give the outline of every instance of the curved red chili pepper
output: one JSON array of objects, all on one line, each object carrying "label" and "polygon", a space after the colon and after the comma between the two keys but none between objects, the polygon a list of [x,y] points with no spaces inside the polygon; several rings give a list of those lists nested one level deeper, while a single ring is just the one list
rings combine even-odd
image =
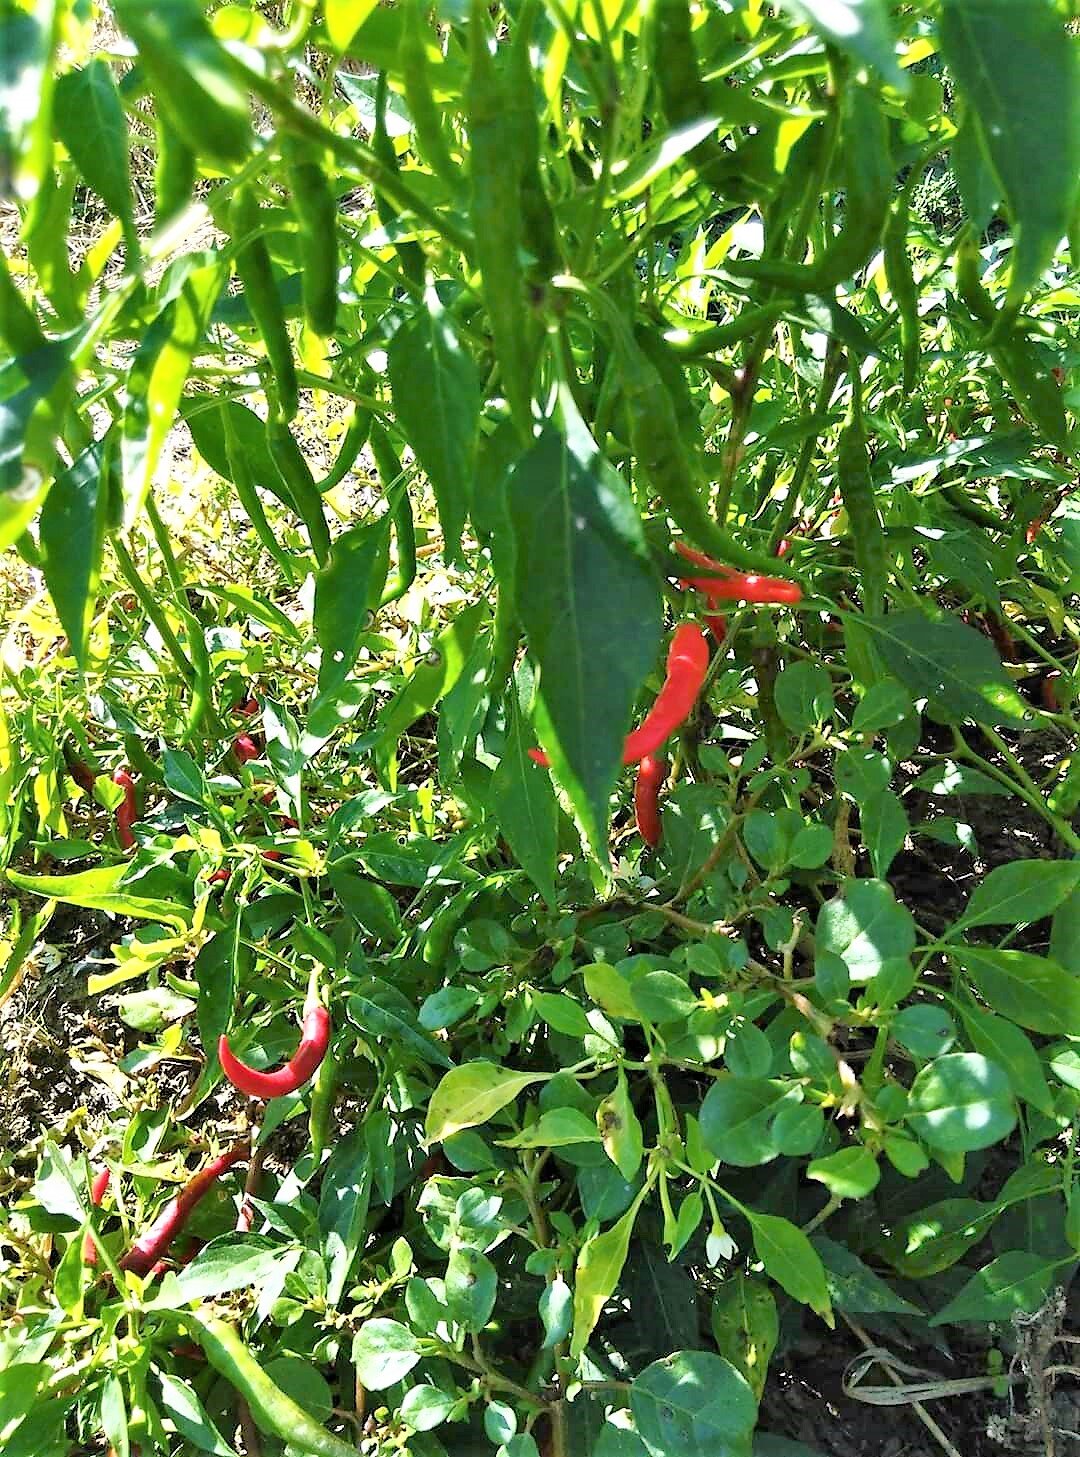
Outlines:
[{"label": "curved red chili pepper", "polygon": [[145,1276],[165,1256],[172,1241],[184,1226],[194,1209],[218,1178],[249,1154],[249,1145],[245,1141],[220,1156],[194,1175],[166,1205],[159,1216],[132,1246],[120,1261],[120,1268]]},{"label": "curved red chili pepper", "polygon": [[802,591],[797,583],[782,579],[737,571],[678,541],[675,548],[685,559],[718,575],[711,577],[683,579],[679,585],[702,592],[711,604],[723,600],[759,603],[794,604],[802,600]]},{"label": "curved red chili pepper", "polygon": [[[90,1187],[90,1205],[98,1208],[102,1202],[110,1181],[110,1171],[107,1167],[94,1174]],[[98,1260],[98,1251],[92,1235],[87,1234],[84,1238],[82,1255],[84,1263],[91,1266],[96,1265]]]},{"label": "curved red chili pepper", "polygon": [[208,884],[214,884],[225,883],[230,879],[230,874],[228,870],[224,868],[219,868],[212,873],[208,878]]},{"label": "curved red chili pepper", "polygon": [[[678,627],[673,635],[667,658],[665,680],[648,714],[641,724],[626,737],[622,759],[623,764],[631,764],[654,752],[687,718],[698,696],[708,667],[709,653],[706,640],[699,626],[693,623],[684,623]],[[549,757],[541,750],[533,748],[528,751],[531,758],[543,767],[549,767]]]},{"label": "curved red chili pepper", "polygon": [[274,862],[278,862],[282,861],[284,857],[282,852],[275,849],[269,849],[261,853],[261,858],[267,861]]},{"label": "curved red chili pepper", "polygon": [[243,701],[239,701],[233,705],[232,711],[235,715],[245,717],[253,717],[259,710],[259,704],[255,698],[252,696]]},{"label": "curved red chili pepper", "polygon": [[661,837],[661,822],[658,798],[666,774],[666,765],[663,760],[648,753],[640,761],[635,782],[634,798],[635,818],[638,831],[647,845],[654,847],[659,844]]},{"label": "curved red chili pepper", "polygon": [[118,840],[122,848],[126,850],[134,847],[136,843],[131,827],[138,818],[135,781],[126,769],[117,769],[112,776],[113,781],[124,790],[124,798],[115,813],[115,821]]},{"label": "curved red chili pepper", "polygon": [[245,733],[237,736],[232,745],[233,754],[240,763],[248,762],[259,758],[262,752],[252,737]]},{"label": "curved red chili pepper", "polygon": [[301,1040],[294,1056],[280,1068],[268,1072],[254,1069],[239,1060],[232,1052],[225,1033],[219,1038],[218,1053],[223,1073],[238,1090],[254,1097],[266,1100],[293,1092],[312,1076],[325,1056],[330,1041],[331,1023],[329,1011],[317,999],[309,999],[305,1006]]}]

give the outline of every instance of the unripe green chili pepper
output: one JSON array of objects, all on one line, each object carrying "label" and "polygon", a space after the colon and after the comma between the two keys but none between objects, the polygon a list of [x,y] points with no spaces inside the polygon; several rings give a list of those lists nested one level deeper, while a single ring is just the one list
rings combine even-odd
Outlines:
[{"label": "unripe green chili pepper", "polygon": [[398,49],[398,62],[402,75],[406,103],[413,122],[415,143],[418,155],[437,174],[456,189],[461,171],[451,157],[444,133],[440,111],[434,97],[428,54],[429,28],[422,13],[421,0],[403,0],[401,7],[401,32]]},{"label": "unripe green chili pepper", "polygon": [[520,254],[522,239],[521,194],[521,162],[507,118],[507,100],[489,46],[488,10],[484,0],[472,0],[469,29],[469,73],[466,94],[470,149],[471,219],[483,293],[496,356],[511,414],[520,433],[527,439],[532,435],[531,343]]},{"label": "unripe green chili pepper", "polygon": [[372,451],[387,497],[395,534],[397,561],[396,569],[386,584],[379,605],[383,607],[403,596],[416,578],[416,555],[415,532],[408,491],[403,481],[401,463],[385,430],[379,422],[373,420],[370,427],[370,442]]},{"label": "unripe green chili pepper", "polygon": [[676,406],[658,371],[630,336],[629,330],[618,330],[615,341],[624,385],[624,394],[631,435],[631,446],[647,486],[659,496],[677,525],[709,553],[746,570],[768,571],[775,568],[775,562],[740,545],[709,515],[704,504],[707,485],[701,461],[685,447]]},{"label": "unripe green chili pepper", "polygon": [[536,255],[542,272],[549,276],[562,266],[556,223],[540,172],[540,121],[543,105],[536,92],[536,75],[530,51],[530,42],[540,8],[540,0],[523,0],[512,34],[506,57],[506,121],[512,133],[520,170],[520,193],[524,242],[528,251]]},{"label": "unripe green chili pepper", "polygon": [[333,467],[318,484],[319,494],[324,495],[339,484],[352,467],[368,439],[372,424],[372,415],[369,409],[358,405],[354,409],[347,427]]},{"label": "unripe green chili pepper", "polygon": [[324,1058],[316,1073],[310,1096],[309,1127],[312,1157],[316,1165],[320,1162],[322,1154],[329,1142],[331,1122],[339,1083],[339,1061],[331,1049]]},{"label": "unripe green chili pepper", "polygon": [[155,209],[155,226],[160,227],[178,214],[191,199],[196,175],[196,158],[187,143],[160,114],[155,122],[156,148],[154,175]]},{"label": "unripe green chili pepper", "polygon": [[286,134],[281,142],[299,228],[303,307],[306,320],[310,328],[321,337],[330,337],[334,332],[338,303],[337,283],[338,275],[337,202],[315,147],[309,142]]},{"label": "unripe green chili pepper", "polygon": [[[372,137],[372,150],[384,167],[395,175],[399,172],[398,157],[386,126],[386,116],[388,89],[385,72],[380,72],[376,83],[374,123]],[[394,247],[406,278],[415,286],[422,289],[425,275],[425,261],[422,248],[416,240],[398,241],[394,239]],[[376,189],[375,196],[377,214],[384,228],[391,232],[400,212],[381,190]]]},{"label": "unripe green chili pepper", "polygon": [[881,241],[896,175],[889,145],[888,125],[875,91],[849,80],[842,95],[842,128],[840,147],[844,164],[845,201],[843,227],[827,244],[820,258],[812,265],[766,259],[724,264],[734,274],[801,291],[827,292],[854,275],[868,261]]},{"label": "unripe green chili pepper", "polygon": [[317,1422],[275,1383],[242,1340],[234,1327],[217,1318],[206,1319],[188,1312],[178,1313],[176,1317],[202,1349],[209,1363],[244,1399],[255,1421],[264,1432],[279,1438],[293,1448],[314,1457],[356,1457],[356,1447],[333,1435]]},{"label": "unripe green chili pepper", "polygon": [[903,372],[902,385],[905,394],[912,393],[917,379],[920,347],[918,305],[919,297],[907,244],[909,216],[908,190],[895,201],[885,228],[883,240],[883,256],[886,278],[899,314]]},{"label": "unripe green chili pepper", "polygon": [[1064,777],[1052,791],[1048,799],[1049,808],[1054,814],[1067,818],[1071,817],[1080,805],[1080,752],[1075,752],[1071,758]]},{"label": "unripe green chili pepper", "polygon": [[[651,72],[656,81],[663,113],[672,129],[679,128],[713,114],[714,106],[707,87],[701,76],[693,36],[688,0],[654,0],[651,17]],[[691,150],[689,157],[708,186],[719,185],[725,160],[712,136],[704,139]]]},{"label": "unripe green chili pepper", "polygon": [[1060,389],[1050,373],[1041,369],[1017,322],[1004,320],[981,284],[978,247],[969,231],[961,241],[956,252],[956,278],[958,295],[973,318],[989,330],[984,344],[1013,393],[1021,410],[1042,433],[1063,451],[1072,448]]},{"label": "unripe green chili pepper", "polygon": [[236,491],[237,497],[252,526],[259,541],[271,557],[282,569],[290,581],[295,579],[294,565],[290,556],[279,543],[267,519],[250,472],[248,459],[238,442],[231,412],[227,407],[227,402],[223,397],[219,402],[222,428],[230,479]]},{"label": "unripe green chili pepper", "polygon": [[261,210],[251,190],[243,186],[237,189],[232,202],[230,224],[236,249],[234,259],[237,274],[243,286],[245,301],[265,346],[272,373],[278,409],[283,420],[292,420],[297,408],[298,390],[295,366],[284,314],[267,247],[261,236]]},{"label": "unripe green chili pepper", "polygon": [[318,565],[324,566],[329,555],[331,540],[322,507],[322,500],[306,461],[285,421],[270,419],[266,426],[268,446],[275,465],[291,497],[294,507],[304,524]]},{"label": "unripe green chili pepper", "polygon": [[861,582],[862,607],[866,614],[876,616],[884,610],[889,571],[884,532],[870,472],[862,409],[861,382],[856,363],[852,368],[852,404],[850,418],[839,438],[837,456],[837,483],[850,525],[852,543]]},{"label": "unripe green chili pepper", "polygon": [[201,623],[193,613],[181,604],[177,602],[176,609],[184,624],[188,653],[194,673],[190,703],[182,736],[182,742],[190,742],[197,734],[208,712],[212,710],[212,670]]}]

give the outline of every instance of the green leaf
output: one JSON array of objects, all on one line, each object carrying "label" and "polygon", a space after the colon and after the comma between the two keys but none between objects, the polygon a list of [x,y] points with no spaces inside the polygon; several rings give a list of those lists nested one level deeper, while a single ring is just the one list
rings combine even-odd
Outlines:
[{"label": "green leaf", "polygon": [[785,725],[795,732],[805,732],[824,722],[832,716],[834,704],[831,679],[827,670],[818,663],[799,661],[783,669],[776,679],[774,688],[776,708]]},{"label": "green leaf", "polygon": [[1010,797],[1010,791],[981,771],[950,760],[946,760],[922,772],[913,783],[913,787],[931,794],[942,796],[961,795],[980,795],[1002,797]]},{"label": "green leaf", "polygon": [[436,1088],[429,1101],[426,1122],[426,1137],[428,1142],[436,1142],[458,1131],[484,1123],[502,1108],[515,1099],[523,1089],[537,1082],[545,1081],[549,1075],[512,1072],[487,1061],[482,1060],[466,1063],[448,1072]]},{"label": "green leaf", "polygon": [[39,540],[46,585],[79,667],[85,669],[89,633],[94,611],[106,525],[113,505],[119,501],[119,482],[115,456],[107,441],[100,441],[85,450],[68,469],[57,476],[45,500],[39,520]]},{"label": "green leaf", "polygon": [[209,1453],[213,1457],[235,1457],[235,1450],[224,1439],[207,1413],[194,1389],[184,1380],[168,1372],[157,1372],[161,1413],[172,1423],[178,1434],[199,1451]]},{"label": "green leaf", "polygon": [[802,1102],[802,1091],[798,1084],[772,1080],[730,1077],[713,1082],[702,1104],[699,1117],[701,1137],[709,1151],[724,1162],[739,1167],[754,1167],[772,1160],[780,1153],[775,1125],[781,1114]]},{"label": "green leaf", "polygon": [[377,728],[380,751],[385,754],[392,751],[401,735],[420,717],[431,710],[453,686],[465,666],[476,632],[489,613],[488,603],[482,598],[461,612],[437,638],[428,654],[422,658],[402,688],[381,714]]},{"label": "green leaf", "polygon": [[472,356],[464,350],[433,286],[426,290],[423,309],[397,331],[389,347],[387,361],[395,411],[434,490],[448,559],[454,560],[459,553],[462,528],[470,507],[481,399],[480,383]]},{"label": "green leaf", "polygon": [[390,519],[386,515],[377,521],[353,527],[335,538],[327,564],[317,573],[312,626],[321,651],[318,685],[319,696],[332,694],[344,681],[354,666],[364,637],[371,629],[371,614],[378,606],[385,583],[389,564]]},{"label": "green leaf", "polygon": [[324,0],[324,17],[327,34],[331,43],[338,52],[346,51],[355,35],[378,4],[378,0]]},{"label": "green leaf", "polygon": [[32,7],[5,5],[0,25],[0,145],[17,199],[32,204],[54,159],[51,132],[54,61],[66,15],[65,7],[55,0],[44,0]]},{"label": "green leaf", "polygon": [[421,1432],[432,1430],[441,1424],[450,1413],[457,1401],[456,1395],[429,1384],[421,1384],[410,1389],[402,1399],[399,1410],[402,1420],[416,1431]]},{"label": "green leaf", "polygon": [[747,1380],[756,1398],[760,1399],[765,1384],[770,1359],[779,1339],[779,1318],[775,1297],[766,1279],[746,1275],[740,1270],[724,1281],[715,1293],[710,1312],[710,1325],[719,1353],[733,1364]]},{"label": "green leaf", "polygon": [[533,736],[519,708],[517,691],[511,690],[507,697],[508,725],[502,756],[491,781],[491,802],[499,827],[516,859],[552,907],[556,901],[555,865],[558,845],[558,805],[548,776],[537,772],[537,767],[527,755]]},{"label": "green leaf", "polygon": [[845,51],[854,59],[877,70],[882,79],[899,91],[906,93],[910,88],[910,80],[896,61],[896,42],[886,0],[782,0],[783,8],[799,20],[811,25],[824,41]]},{"label": "green leaf", "polygon": [[[205,1300],[253,1286],[261,1287],[274,1276],[280,1274],[283,1260],[283,1249],[278,1240],[252,1234],[230,1233],[213,1240],[177,1277],[178,1288],[184,1301]],[[298,1260],[301,1252],[297,1249],[285,1254],[286,1259]]]},{"label": "green leaf", "polygon": [[1016,728],[1034,728],[1036,717],[1005,673],[995,649],[985,636],[949,614],[935,619],[917,610],[894,612],[885,617],[860,619],[890,672],[908,688],[914,698],[929,698],[933,713],[950,721],[969,719],[983,726],[1007,725]]},{"label": "green leaf", "polygon": [[859,825],[863,844],[870,854],[875,875],[881,880],[886,876],[893,861],[903,846],[910,828],[907,814],[898,796],[888,788],[866,797],[860,804]]},{"label": "green leaf", "polygon": [[1034,922],[1052,914],[1066,898],[1080,887],[1080,861],[1022,859],[1001,865],[993,869],[976,888],[954,929],[988,925],[1014,925]]},{"label": "green leaf", "polygon": [[923,1315],[919,1308],[899,1295],[867,1265],[846,1246],[820,1234],[812,1236],[811,1243],[821,1259],[826,1273],[826,1281],[832,1301],[837,1308],[850,1314],[882,1315],[891,1314]]},{"label": "green leaf", "polygon": [[5,875],[10,884],[40,896],[83,908],[106,911],[115,915],[161,921],[180,930],[187,929],[191,916],[191,908],[174,902],[133,894],[123,888],[124,879],[131,867],[125,863],[66,875],[32,876],[9,870]]},{"label": "green leaf", "polygon": [[752,1228],[755,1250],[766,1271],[794,1299],[811,1307],[832,1328],[834,1323],[824,1270],[820,1257],[803,1231],[787,1219],[746,1209]]},{"label": "green leaf", "polygon": [[615,1090],[596,1107],[595,1124],[607,1155],[628,1183],[634,1181],[641,1164],[644,1148],[643,1130],[634,1110],[625,1073],[620,1068]]},{"label": "green leaf", "polygon": [[586,1240],[579,1253],[576,1265],[574,1287],[574,1321],[570,1352],[575,1360],[582,1355],[600,1317],[604,1306],[615,1292],[627,1257],[630,1238],[639,1209],[651,1186],[646,1182],[628,1209],[611,1229]]},{"label": "green leaf", "polygon": [[226,267],[219,258],[202,266],[191,267],[140,340],[127,377],[121,448],[125,526],[130,526],[138,515],[154,476],[162,447],[173,423],[194,354],[204,338],[214,303],[226,278]]},{"label": "green leaf", "polygon": [[494,1309],[498,1288],[498,1279],[496,1269],[483,1253],[470,1246],[458,1245],[451,1253],[445,1277],[445,1300],[452,1319],[472,1333],[480,1332],[490,1319]]},{"label": "green leaf", "polygon": [[224,164],[239,164],[245,160],[252,139],[246,92],[238,76],[238,68],[212,31],[200,0],[157,0],[150,6],[143,0],[113,0],[112,9],[117,21],[138,46],[140,64],[167,119],[196,155],[205,155]]},{"label": "green leaf", "polygon": [[372,1178],[371,1159],[365,1144],[365,1129],[361,1126],[354,1129],[336,1145],[323,1173],[319,1199],[319,1225],[326,1268],[326,1302],[331,1309],[338,1304],[346,1288],[352,1267],[366,1240]]},{"label": "green leaf", "polygon": [[939,25],[944,58],[969,104],[967,116],[1001,185],[1017,235],[1011,258],[1010,304],[1017,306],[1045,267],[1072,220],[1080,185],[1080,57],[1061,10],[1048,0],[945,0]]},{"label": "green leaf", "polygon": [[678,1351],[648,1366],[630,1385],[630,1404],[638,1434],[653,1457],[750,1457],[753,1430],[757,1420],[757,1402],[747,1380],[729,1361],[708,1351]]},{"label": "green leaf", "polygon": [[[129,169],[129,140],[125,115],[111,66],[103,57],[94,57],[84,68],[70,71],[57,79],[54,96],[54,122],[58,135],[87,183],[99,196],[111,212],[123,222],[129,247],[135,238]],[[134,258],[128,258],[129,267],[134,265]]]},{"label": "green leaf", "polygon": [[606,865],[609,799],[620,770],[623,741],[640,686],[655,662],[660,636],[660,596],[648,558],[641,523],[624,482],[604,460],[580,418],[567,408],[565,435],[549,422],[533,446],[510,471],[508,501],[515,552],[515,603],[527,637],[530,656],[540,670],[542,738],[597,858]]},{"label": "green leaf", "polygon": [[398,905],[389,891],[382,884],[345,870],[333,869],[328,872],[327,879],[339,902],[352,918],[378,941],[391,945],[397,944],[403,934]]},{"label": "green leaf", "polygon": [[[371,978],[363,993],[351,990],[347,998],[349,1018],[360,1029],[377,1038],[384,1038],[389,1045],[412,1054],[428,1064],[444,1068],[452,1067],[451,1060],[440,1043],[426,1036],[411,1023],[412,1005],[393,989]],[[396,1001],[402,1002],[400,1008],[395,1005]]]},{"label": "green leaf", "polygon": [[578,1109],[571,1107],[552,1108],[541,1114],[540,1119],[509,1139],[496,1140],[502,1146],[518,1148],[557,1147],[575,1144],[600,1142],[601,1136],[595,1122]]},{"label": "green leaf", "polygon": [[1042,1304],[1063,1262],[1029,1251],[1013,1250],[998,1256],[973,1275],[951,1300],[929,1320],[931,1326],[955,1322],[1009,1322],[1014,1314],[1032,1312]]},{"label": "green leaf", "polygon": [[1051,959],[1058,963],[1064,970],[1073,975],[1080,975],[1080,891],[1071,894],[1057,910],[1052,921],[1049,950]]},{"label": "green leaf", "polygon": [[906,962],[915,946],[916,938],[914,922],[909,911],[897,902],[890,886],[881,880],[849,879],[844,883],[840,894],[828,902],[819,913],[816,930],[817,952],[831,952],[841,957],[848,969],[850,980],[855,983],[867,983],[897,962]]},{"label": "green leaf", "polygon": [[44,498],[56,459],[56,438],[60,425],[60,418],[74,387],[66,343],[52,341],[0,366],[0,550],[5,550],[23,534]]},{"label": "green leaf", "polygon": [[1007,1076],[1002,1069],[982,1055],[973,1053],[952,1053],[936,1059],[917,1074],[910,1091],[906,1121],[923,1140],[932,1147],[947,1152],[966,1152],[987,1147],[1007,1136],[1016,1124],[1016,1108]]},{"label": "green leaf", "polygon": [[988,1005],[1001,1015],[1027,1029],[1051,1035],[1080,1035],[1080,980],[1052,961],[1026,952],[964,945],[948,948],[949,958],[962,968]]},{"label": "green leaf", "polygon": [[972,1005],[960,1007],[963,1021],[974,1050],[1000,1066],[1006,1072],[1014,1093],[1048,1116],[1054,1116],[1053,1100],[1043,1071],[1042,1063],[1029,1038],[1011,1021],[992,1012],[982,1010]]},{"label": "green leaf", "polygon": [[722,117],[704,117],[658,137],[654,135],[646,144],[635,151],[631,159],[616,163],[612,170],[611,179],[613,186],[607,205],[628,201],[644,192],[665,172],[706,138],[718,130]]},{"label": "green leaf", "polygon": [[885,678],[871,685],[857,705],[852,720],[852,730],[859,734],[874,734],[897,725],[912,713],[913,708],[909,694],[900,683],[893,679]]},{"label": "green leaf", "polygon": [[392,1319],[376,1318],[365,1321],[353,1339],[352,1358],[359,1379],[369,1390],[383,1390],[402,1380],[420,1360],[420,1351],[417,1339],[407,1327]]},{"label": "green leaf", "polygon": [[849,1199],[865,1198],[877,1185],[880,1179],[880,1170],[872,1153],[862,1145],[853,1145],[812,1161],[806,1168],[806,1177],[823,1183],[834,1198]]}]

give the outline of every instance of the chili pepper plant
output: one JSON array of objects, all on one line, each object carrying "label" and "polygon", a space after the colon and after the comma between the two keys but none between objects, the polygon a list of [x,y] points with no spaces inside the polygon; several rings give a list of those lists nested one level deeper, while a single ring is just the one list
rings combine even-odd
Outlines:
[{"label": "chili pepper plant", "polygon": [[1063,0],[580,0],[284,0],[6,0],[0,7],[0,583],[4,596],[0,742],[0,1444],[6,1457],[407,1453],[420,1457],[816,1457],[835,1451],[825,1402],[812,1429],[784,1392],[886,1387],[929,1369],[941,1401],[890,1408],[907,1451],[1051,1450],[1074,1379],[1063,1299],[1080,1257],[1080,756],[1077,752],[1080,42]]}]

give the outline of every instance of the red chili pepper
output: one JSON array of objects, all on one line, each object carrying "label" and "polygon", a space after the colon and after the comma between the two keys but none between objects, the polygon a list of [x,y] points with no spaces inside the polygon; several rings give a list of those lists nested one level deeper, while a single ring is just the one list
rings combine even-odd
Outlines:
[{"label": "red chili pepper", "polygon": [[233,754],[241,764],[260,758],[261,750],[251,736],[245,733],[237,736],[232,745]]},{"label": "red chili pepper", "polygon": [[1052,671],[1043,675],[1040,685],[1040,692],[1041,700],[1046,711],[1052,713],[1059,713],[1061,709],[1055,686],[1055,680],[1059,679],[1061,675],[1056,671]]},{"label": "red chili pepper", "polygon": [[74,759],[67,765],[71,777],[79,787],[88,792],[93,790],[95,779],[94,771],[82,759]]},{"label": "red chili pepper", "polygon": [[635,784],[634,799],[636,826],[643,840],[653,848],[661,842],[661,822],[658,798],[666,774],[666,765],[663,760],[650,754],[642,758],[639,764]]},{"label": "red chili pepper", "polygon": [[220,1156],[194,1175],[166,1205],[156,1220],[138,1239],[120,1261],[120,1268],[145,1276],[165,1256],[172,1241],[179,1233],[195,1208],[216,1181],[237,1163],[248,1156],[249,1146],[246,1141]]},{"label": "red chili pepper", "polygon": [[792,543],[790,539],[785,537],[778,544],[775,554],[778,559],[783,559],[789,554],[792,548]]},{"label": "red chili pepper", "polygon": [[700,591],[712,602],[720,600],[742,600],[758,603],[796,603],[802,600],[802,591],[797,583],[777,578],[739,572],[690,547],[682,542],[676,542],[676,549],[683,558],[717,576],[711,577],[684,579],[680,585]]},{"label": "red chili pepper", "polygon": [[224,868],[219,868],[212,873],[208,878],[208,884],[215,884],[226,883],[230,877],[230,872]]},{"label": "red chili pepper", "polygon": [[283,853],[275,849],[270,849],[262,852],[261,856],[264,860],[274,862],[279,862],[283,860]]},{"label": "red chili pepper", "polygon": [[1017,661],[1017,654],[1014,640],[1010,631],[1003,621],[994,612],[986,612],[984,619],[986,631],[993,641],[1001,658],[1006,661],[1014,663]]},{"label": "red chili pepper", "polygon": [[[278,820],[283,829],[299,829],[299,824],[297,820],[290,816],[282,813],[278,815]],[[262,798],[263,805],[269,807],[274,805],[276,801],[273,791],[269,791]]]},{"label": "red chili pepper", "polygon": [[259,710],[259,704],[255,698],[252,696],[243,701],[239,701],[233,705],[232,712],[236,715],[244,717],[253,717]]},{"label": "red chili pepper", "polygon": [[1025,541],[1028,546],[1032,545],[1036,539],[1045,522],[1045,516],[1039,516],[1029,523],[1025,531]]},{"label": "red chili pepper", "polygon": [[219,1038],[218,1051],[222,1068],[229,1081],[240,1091],[254,1097],[266,1100],[293,1092],[312,1076],[325,1056],[330,1041],[331,1023],[329,1011],[315,997],[309,997],[304,1010],[301,1041],[294,1056],[281,1067],[270,1072],[253,1069],[235,1057],[224,1034]]},{"label": "red chili pepper", "polygon": [[[101,1170],[93,1177],[90,1188],[90,1202],[92,1207],[99,1207],[102,1202],[110,1181],[110,1170],[106,1168]],[[88,1234],[84,1238],[82,1257],[85,1264],[95,1266],[98,1260],[98,1250],[92,1236]]]},{"label": "red chili pepper", "polygon": [[115,819],[117,835],[121,847],[126,850],[135,847],[136,841],[131,828],[138,816],[135,781],[126,769],[117,769],[112,776],[113,781],[124,790],[124,799],[115,812]]},{"label": "red chili pepper", "polygon": [[[667,658],[665,680],[650,711],[641,725],[625,737],[622,764],[631,764],[654,752],[688,718],[702,686],[709,662],[708,646],[700,627],[693,623],[684,623],[678,627],[673,635]],[[531,758],[543,767],[549,767],[549,757],[541,750],[533,748],[528,751]]]},{"label": "red chili pepper", "polygon": [[183,1268],[190,1264],[200,1252],[204,1246],[204,1242],[196,1239],[184,1255],[175,1260],[168,1257],[157,1260],[149,1272],[149,1278],[154,1278],[162,1275],[169,1269],[174,1267]]}]

